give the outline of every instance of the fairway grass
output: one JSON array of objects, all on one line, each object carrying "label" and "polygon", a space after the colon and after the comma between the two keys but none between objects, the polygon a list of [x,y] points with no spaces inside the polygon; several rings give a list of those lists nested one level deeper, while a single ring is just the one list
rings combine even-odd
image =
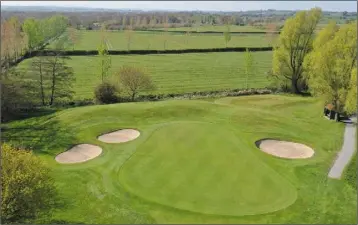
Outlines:
[{"label": "fairway grass", "polygon": [[[129,50],[159,50],[182,49],[202,49],[221,48],[225,48],[226,45],[223,34],[190,34],[190,35],[174,33],[170,33],[166,34],[161,32],[147,31],[133,31],[130,40]],[[231,34],[231,40],[226,47],[269,47],[269,40],[265,38],[265,34]],[[97,50],[97,48],[100,43],[102,35],[100,31],[80,31],[78,43],[73,46],[68,47],[68,50]],[[108,45],[108,50],[128,50],[128,41],[126,33],[123,31],[107,31],[105,35]],[[52,49],[56,43],[54,43],[46,47]]]},{"label": "fairway grass", "polygon": [[[112,66],[110,70],[108,79],[115,83],[118,80],[116,74],[121,66],[126,65],[138,66],[144,68],[152,78],[157,90],[141,94],[151,94],[188,93],[196,91],[202,91],[223,90],[240,88],[241,89],[246,88],[245,64],[244,53],[240,52],[230,52],[228,53],[210,53],[202,54],[198,53],[190,54],[164,55],[131,55],[123,56],[117,55],[111,56]],[[74,69],[74,73],[76,80],[73,85],[75,99],[93,98],[95,86],[101,83],[99,58],[96,56],[75,56],[68,60],[68,65]],[[269,83],[266,74],[272,66],[272,52],[253,52],[252,54],[255,62],[254,67],[254,72],[248,79],[249,88],[265,88]],[[29,59],[22,62],[17,69],[27,71],[32,59]]]},{"label": "fairway grass", "polygon": [[[61,202],[58,209],[51,215],[43,216],[34,222],[49,223],[53,222],[98,224],[139,223],[277,223],[288,223],[355,224],[357,216],[357,190],[353,186],[350,179],[332,180],[327,178],[327,173],[342,143],[344,125],[324,119],[322,115],[322,103],[313,98],[279,95],[266,95],[229,98],[208,101],[190,100],[174,100],[157,102],[135,103],[89,106],[69,109],[45,116],[16,121],[4,125],[8,128],[2,131],[2,140],[31,149],[50,166],[58,189]],[[262,152],[254,145],[256,141],[265,138],[273,138],[310,145],[316,151],[313,158],[299,160],[280,159]],[[71,165],[61,165],[54,160],[55,156],[72,146],[81,143],[95,144],[103,149],[102,155],[87,162]],[[107,144],[96,139],[101,134],[128,127],[138,130],[142,134],[136,139],[127,143]]]}]

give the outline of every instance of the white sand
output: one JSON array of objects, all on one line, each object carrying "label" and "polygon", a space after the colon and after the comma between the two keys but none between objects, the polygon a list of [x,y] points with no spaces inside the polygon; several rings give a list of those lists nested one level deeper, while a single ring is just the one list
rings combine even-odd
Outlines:
[{"label": "white sand", "polygon": [[296,159],[300,159],[309,158],[313,156],[315,151],[311,148],[303,144],[291,142],[282,141],[274,140],[262,140],[260,144],[259,143],[259,147],[262,151],[267,153],[281,158]]},{"label": "white sand", "polygon": [[98,141],[99,140],[106,143],[121,143],[130,141],[135,139],[139,137],[140,136],[140,132],[136,130],[132,129],[123,129],[117,131],[105,134],[102,135],[98,137]]},{"label": "white sand", "polygon": [[67,151],[60,154],[55,157],[55,160],[60,163],[66,164],[79,163],[87,161],[92,159],[100,155],[102,151],[102,149],[98,146],[87,144],[81,144],[73,147]]}]

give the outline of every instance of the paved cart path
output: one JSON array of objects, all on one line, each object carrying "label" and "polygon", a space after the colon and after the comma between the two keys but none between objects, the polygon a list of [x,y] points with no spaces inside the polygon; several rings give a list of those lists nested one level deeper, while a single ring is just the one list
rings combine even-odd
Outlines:
[{"label": "paved cart path", "polygon": [[[338,156],[335,161],[329,172],[328,177],[331,178],[336,179],[340,179],[344,170],[344,169],[349,163],[354,154],[355,150],[355,139],[357,138],[356,133],[356,124],[351,122],[346,124],[344,136],[344,140],[343,145],[341,150],[338,154]],[[355,121],[356,122],[357,118],[355,117],[356,118],[351,118],[351,121]]]}]

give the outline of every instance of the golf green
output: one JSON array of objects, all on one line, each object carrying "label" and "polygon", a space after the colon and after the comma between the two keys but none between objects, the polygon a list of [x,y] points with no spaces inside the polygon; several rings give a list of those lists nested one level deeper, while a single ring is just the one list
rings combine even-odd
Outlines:
[{"label": "golf green", "polygon": [[291,184],[259,160],[250,152],[255,150],[243,140],[239,133],[234,134],[232,130],[228,129],[224,126],[220,126],[208,123],[183,122],[163,126],[155,130],[149,138],[137,148],[137,152],[125,163],[120,173],[120,179],[127,188],[134,193],[150,201],[177,208],[200,213],[238,216],[272,212],[286,207],[296,200],[296,190]]}]

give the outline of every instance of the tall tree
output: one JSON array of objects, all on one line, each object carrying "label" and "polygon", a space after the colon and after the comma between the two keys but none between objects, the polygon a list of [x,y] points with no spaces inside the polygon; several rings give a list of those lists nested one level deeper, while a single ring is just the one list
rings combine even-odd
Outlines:
[{"label": "tall tree", "polygon": [[127,26],[127,29],[123,32],[125,32],[125,36],[127,40],[127,50],[130,51],[130,47],[132,40],[133,33],[132,26]]},{"label": "tall tree", "polygon": [[303,61],[307,54],[311,51],[314,34],[314,32],[322,14],[321,9],[317,8],[314,8],[308,11],[300,11],[293,17],[286,20],[283,30],[279,38],[279,46],[274,50],[273,57],[273,66],[272,71],[275,78],[285,82],[285,80],[289,80],[291,84],[291,93],[301,93],[300,86],[303,82]]},{"label": "tall tree", "polygon": [[68,57],[61,56],[60,53],[57,53],[52,56],[46,57],[46,63],[50,70],[50,83],[51,81],[50,89],[51,93],[50,94],[50,98],[49,105],[54,105],[55,100],[67,98],[70,99],[72,98],[73,94],[72,86],[75,79],[74,74],[72,68],[67,66],[66,61]]},{"label": "tall tree", "polygon": [[253,56],[250,51],[246,47],[246,51],[244,59],[245,59],[245,71],[246,85],[246,89],[250,88],[249,87],[249,78],[252,78],[254,74],[254,60]]},{"label": "tall tree", "polygon": [[268,23],[266,26],[266,38],[269,43],[270,46],[275,46],[275,42],[277,38],[277,32],[278,30],[276,24],[272,23]]},{"label": "tall tree", "polygon": [[[338,31],[334,32],[335,30],[334,26],[330,25],[321,31],[314,45],[314,48],[305,61],[304,65],[307,72],[307,76],[309,88],[313,94],[322,98],[327,103],[332,103],[334,106],[337,112],[343,112],[347,101],[347,94],[351,86],[352,76],[352,72],[357,66],[357,23],[346,24],[341,26]],[[321,36],[326,36],[325,38]]]},{"label": "tall tree", "polygon": [[108,55],[108,50],[104,39],[102,39],[98,47],[98,55],[100,63],[100,71],[102,83],[103,83],[108,75],[109,70],[111,67],[111,58],[109,54]]},{"label": "tall tree", "polygon": [[36,80],[37,80],[39,86],[39,90],[41,102],[43,106],[46,105],[46,93],[45,93],[48,86],[49,78],[47,68],[46,69],[45,64],[44,57],[39,56],[41,57],[37,57],[32,61],[30,71],[38,75]]},{"label": "tall tree", "polygon": [[168,16],[164,17],[164,21],[163,28],[164,26],[163,38],[164,50],[166,50],[167,44],[167,42],[169,38],[169,34],[168,32],[169,28],[168,17],[166,17]]},{"label": "tall tree", "polygon": [[347,95],[345,104],[345,108],[344,108],[347,113],[352,114],[357,112],[357,67],[353,68],[351,75],[351,79],[350,84]]},{"label": "tall tree", "polygon": [[71,45],[72,45],[72,49],[74,50],[75,46],[79,43],[81,36],[79,35],[81,35],[80,31],[76,30],[78,29],[73,28],[69,28],[68,31],[69,40]]},{"label": "tall tree", "polygon": [[230,43],[231,38],[230,27],[228,24],[226,27],[226,31],[224,33],[224,38],[226,46],[227,48],[229,41]]}]

